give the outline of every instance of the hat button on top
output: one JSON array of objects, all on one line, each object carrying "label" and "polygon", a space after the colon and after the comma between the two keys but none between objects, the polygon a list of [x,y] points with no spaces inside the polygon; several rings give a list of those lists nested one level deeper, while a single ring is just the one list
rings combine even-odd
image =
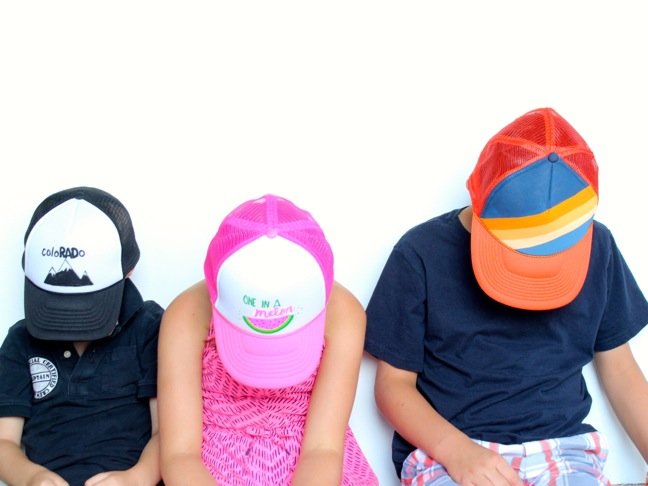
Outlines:
[{"label": "hat button on top", "polygon": [[273,227],[270,227],[266,232],[266,236],[270,238],[273,238],[277,236],[278,235],[278,231],[277,228]]},{"label": "hat button on top", "polygon": [[72,354],[70,350],[65,350],[63,354],[64,358],[70,358]]},{"label": "hat button on top", "polygon": [[555,163],[556,162],[559,160],[559,155],[554,152],[553,152],[549,154],[548,158],[549,162]]}]

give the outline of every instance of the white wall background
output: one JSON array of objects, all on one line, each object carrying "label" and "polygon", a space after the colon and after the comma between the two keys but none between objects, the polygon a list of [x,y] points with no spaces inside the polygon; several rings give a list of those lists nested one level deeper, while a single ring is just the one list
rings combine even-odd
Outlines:
[{"label": "white wall background", "polygon": [[[23,235],[34,207],[49,193],[74,185],[94,185],[114,193],[131,210],[143,255],[133,278],[146,296],[166,305],[181,290],[200,278],[204,251],[221,218],[239,202],[273,191],[312,211],[325,230],[336,254],[336,277],[366,305],[391,246],[406,229],[434,215],[469,202],[464,183],[487,139],[503,126],[530,109],[551,105],[574,125],[594,150],[600,166],[600,206],[597,218],[611,228],[644,292],[648,292],[644,215],[645,187],[648,92],[646,7],[643,1],[399,1],[145,2],[131,1],[3,2],[0,6],[0,217],[2,236],[0,251],[0,336],[23,315],[21,259]],[[374,407],[372,393],[374,362],[365,358],[351,425],[384,486],[396,484],[390,459],[390,431]],[[586,374],[596,402],[590,420],[608,435],[612,446],[607,471],[613,482],[641,482],[645,476],[645,464],[618,425],[589,368]],[[648,373],[648,338],[646,330],[631,343],[644,371]]]}]

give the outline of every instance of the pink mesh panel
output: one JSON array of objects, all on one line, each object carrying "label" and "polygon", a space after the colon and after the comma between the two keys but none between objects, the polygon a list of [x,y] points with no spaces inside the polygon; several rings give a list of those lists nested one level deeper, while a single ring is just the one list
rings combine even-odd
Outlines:
[{"label": "pink mesh panel", "polygon": [[236,208],[224,219],[210,245],[204,267],[206,279],[212,301],[216,299],[215,277],[222,263],[234,252],[246,244],[262,236],[281,236],[301,246],[314,256],[324,275],[327,296],[329,296],[333,281],[333,253],[321,229],[310,213],[299,208],[286,199],[272,195],[266,195],[258,199],[247,201]]}]

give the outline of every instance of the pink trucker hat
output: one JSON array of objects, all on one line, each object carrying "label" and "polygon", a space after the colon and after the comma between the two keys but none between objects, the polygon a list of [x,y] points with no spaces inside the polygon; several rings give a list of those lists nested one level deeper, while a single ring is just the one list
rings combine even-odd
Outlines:
[{"label": "pink trucker hat", "polygon": [[212,305],[212,324],[220,357],[226,369],[232,377],[241,383],[258,388],[281,388],[304,382],[318,367],[324,343],[325,311],[333,280],[333,257],[331,249],[320,227],[310,214],[283,198],[271,194],[241,204],[224,219],[209,246],[204,266],[205,275]]}]

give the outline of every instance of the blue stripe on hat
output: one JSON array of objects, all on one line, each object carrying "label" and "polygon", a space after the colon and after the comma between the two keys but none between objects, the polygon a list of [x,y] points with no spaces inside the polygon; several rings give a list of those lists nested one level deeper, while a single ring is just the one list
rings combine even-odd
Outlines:
[{"label": "blue stripe on hat", "polygon": [[[559,157],[553,153],[504,178],[491,192],[485,203],[480,218],[511,218],[539,214],[575,195],[589,185]],[[550,161],[550,157],[556,161]]]},{"label": "blue stripe on hat", "polygon": [[586,234],[592,222],[592,217],[583,224],[569,233],[543,244],[527,248],[519,248],[517,251],[525,254],[537,256],[546,256],[558,253],[571,247],[580,241]]}]

